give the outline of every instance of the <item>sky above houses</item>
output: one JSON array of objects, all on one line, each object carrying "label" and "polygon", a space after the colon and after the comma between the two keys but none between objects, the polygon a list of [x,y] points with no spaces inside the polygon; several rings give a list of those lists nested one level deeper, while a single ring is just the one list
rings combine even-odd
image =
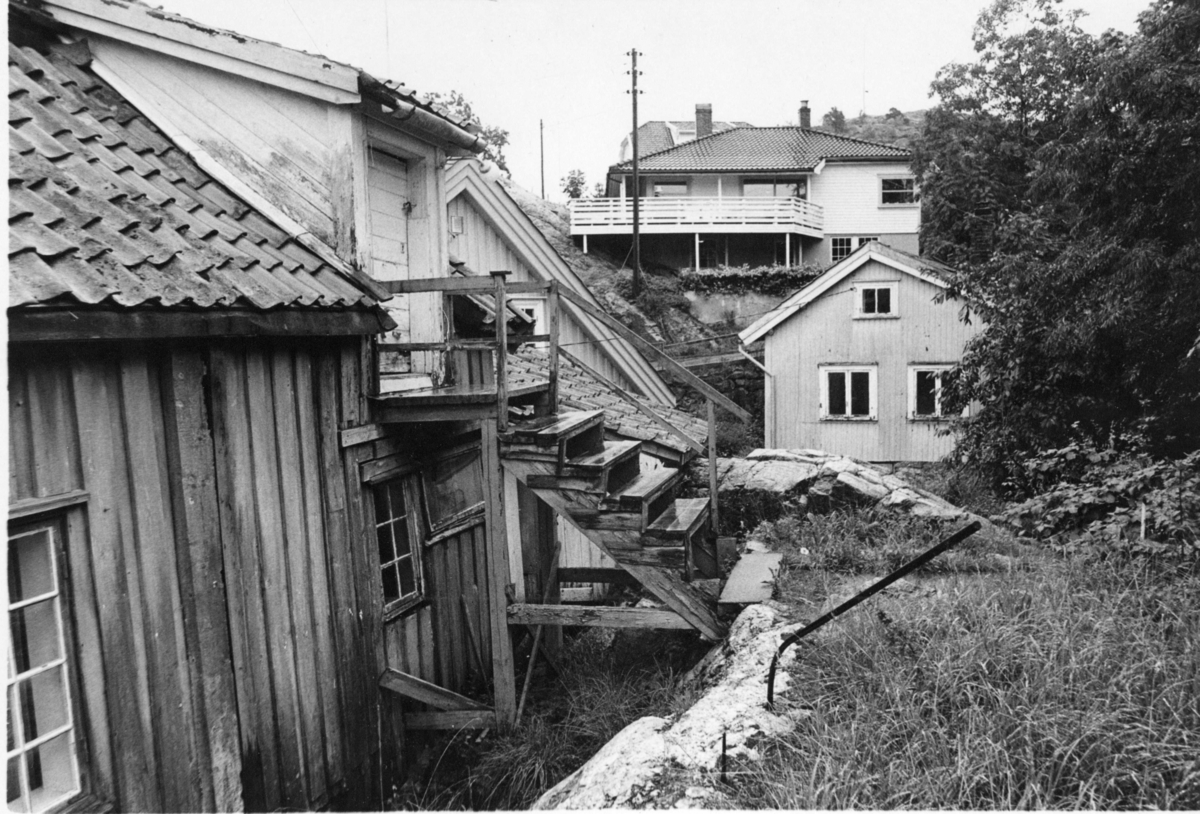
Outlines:
[{"label": "sky above houses", "polygon": [[[905,111],[930,107],[929,86],[940,66],[973,58],[971,35],[976,16],[991,0],[513,0],[150,0],[171,11],[217,26],[346,62],[419,91],[462,91],[483,121],[509,130],[508,163],[516,183],[536,193],[542,191],[538,122],[544,122],[545,196],[563,201],[560,180],[571,168],[584,170],[589,188],[604,177],[631,125],[629,50],[639,50],[639,120],[691,120],[696,102],[712,103],[714,120],[737,120],[759,125],[795,124],[800,100],[808,99],[815,122],[834,105],[848,115],[881,114],[893,106]],[[1096,33],[1111,28],[1131,32],[1149,0],[1067,0],[1065,6],[1085,8],[1084,29]]]}]

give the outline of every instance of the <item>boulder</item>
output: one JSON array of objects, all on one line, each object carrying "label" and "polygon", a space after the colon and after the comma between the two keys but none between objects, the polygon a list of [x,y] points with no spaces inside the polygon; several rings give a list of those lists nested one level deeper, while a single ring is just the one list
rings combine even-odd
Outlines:
[{"label": "boulder", "polygon": [[757,760],[753,742],[764,734],[780,734],[793,728],[795,719],[809,712],[791,707],[780,696],[789,684],[788,668],[800,648],[790,648],[782,657],[776,677],[776,710],[765,709],[767,672],[772,657],[785,636],[800,626],[785,623],[774,608],[757,604],[740,613],[709,670],[722,676],[693,706],[671,723],[658,717],[642,718],[627,726],[582,767],[547,792],[532,806],[536,810],[628,807],[670,765],[697,772],[719,769],[723,735],[729,757]]}]

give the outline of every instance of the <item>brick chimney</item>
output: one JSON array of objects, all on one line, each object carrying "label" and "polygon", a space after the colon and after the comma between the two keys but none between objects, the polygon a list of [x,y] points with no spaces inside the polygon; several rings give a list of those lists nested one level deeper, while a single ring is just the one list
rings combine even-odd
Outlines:
[{"label": "brick chimney", "polygon": [[709,103],[697,103],[695,111],[696,139],[699,139],[712,134],[713,130],[712,105]]},{"label": "brick chimney", "polygon": [[807,100],[802,100],[800,104],[799,113],[799,119],[800,127],[805,128],[811,128],[811,112]]}]

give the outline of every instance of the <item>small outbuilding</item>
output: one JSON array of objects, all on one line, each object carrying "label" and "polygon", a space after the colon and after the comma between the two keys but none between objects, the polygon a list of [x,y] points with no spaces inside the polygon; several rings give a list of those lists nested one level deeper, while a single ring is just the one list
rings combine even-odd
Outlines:
[{"label": "small outbuilding", "polygon": [[873,241],[862,246],[738,335],[744,346],[764,339],[765,395],[765,446],[776,448],[815,448],[872,461],[935,461],[949,453],[954,445],[942,396],[943,377],[958,364],[967,341],[981,329],[980,324],[963,319],[963,304],[947,297],[949,266]]}]

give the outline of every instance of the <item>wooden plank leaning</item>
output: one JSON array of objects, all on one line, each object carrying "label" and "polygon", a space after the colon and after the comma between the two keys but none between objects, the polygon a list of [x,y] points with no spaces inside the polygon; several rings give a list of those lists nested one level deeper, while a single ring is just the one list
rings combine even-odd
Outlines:
[{"label": "wooden plank leaning", "polygon": [[[528,693],[542,635],[544,631],[544,625],[538,624],[536,628],[532,649],[517,710],[514,726],[519,726]],[[551,596],[557,577],[561,547],[561,541],[556,541],[549,572],[543,590],[543,604]]]},{"label": "wooden plank leaning", "polygon": [[733,402],[710,385],[700,379],[672,358],[657,348],[651,343],[606,313],[587,302],[584,298],[567,288],[561,288],[559,292],[561,296],[629,341],[642,352],[668,369],[686,384],[712,400],[719,406],[736,416],[745,423],[750,423],[752,419],[751,414]]}]

